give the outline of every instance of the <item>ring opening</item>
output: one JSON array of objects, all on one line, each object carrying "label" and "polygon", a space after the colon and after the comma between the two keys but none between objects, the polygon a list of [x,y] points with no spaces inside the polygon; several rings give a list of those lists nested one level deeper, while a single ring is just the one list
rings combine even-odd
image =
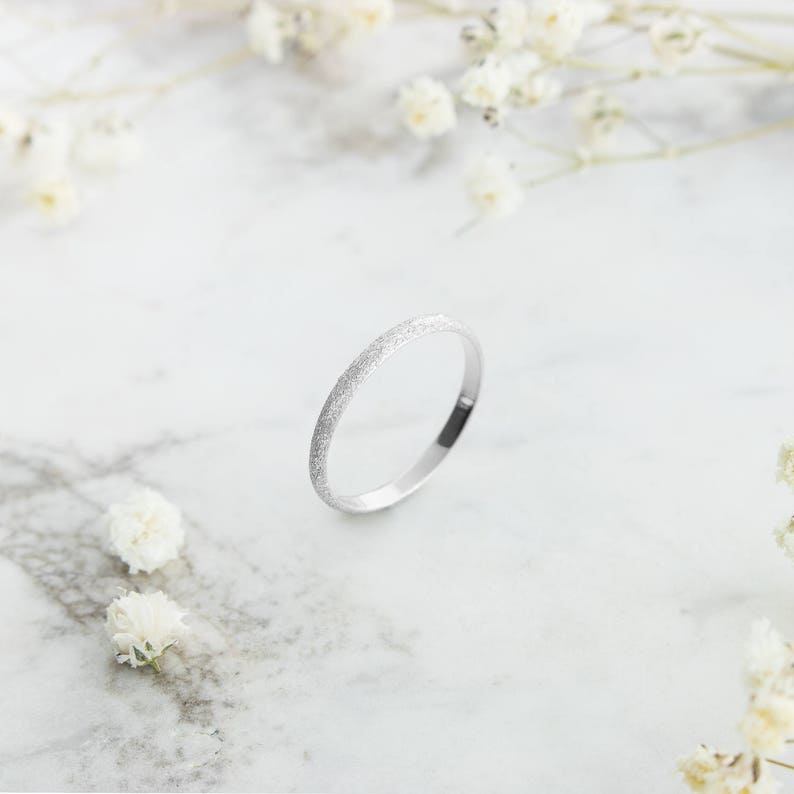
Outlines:
[{"label": "ring opening", "polygon": [[354,500],[359,509],[372,509],[386,501],[394,501],[403,490],[415,488],[439,462],[462,430],[471,409],[472,400],[460,397],[464,361],[458,335],[449,333],[436,333],[410,342],[380,366],[358,390],[342,416],[334,434],[328,461],[329,483],[339,498]]}]

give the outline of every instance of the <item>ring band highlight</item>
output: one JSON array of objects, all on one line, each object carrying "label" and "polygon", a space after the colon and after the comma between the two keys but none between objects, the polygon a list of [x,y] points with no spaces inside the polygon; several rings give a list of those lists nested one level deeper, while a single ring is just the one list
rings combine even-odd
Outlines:
[{"label": "ring band highlight", "polygon": [[[442,314],[415,317],[403,322],[381,335],[368,346],[343,373],[330,393],[319,415],[311,441],[310,452],[310,477],[316,492],[326,504],[341,511],[351,513],[367,513],[383,509],[397,503],[418,489],[436,469],[460,436],[470,416],[479,395],[482,373],[482,352],[476,337],[464,324]],[[327,467],[330,448],[334,432],[344,412],[360,386],[385,362],[400,349],[411,342],[431,334],[445,332],[456,334],[462,343],[464,354],[464,370],[461,387],[453,408],[438,436],[412,467],[392,481],[368,492],[356,495],[337,495],[329,485]]]}]

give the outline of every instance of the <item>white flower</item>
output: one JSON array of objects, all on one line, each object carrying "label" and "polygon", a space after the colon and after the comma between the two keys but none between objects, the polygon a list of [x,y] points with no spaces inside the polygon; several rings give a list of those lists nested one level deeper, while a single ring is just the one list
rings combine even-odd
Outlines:
[{"label": "white flower", "polygon": [[580,6],[571,0],[538,0],[531,6],[528,28],[528,37],[531,45],[540,55],[551,60],[557,60],[572,53],[582,35],[584,27],[584,18]]},{"label": "white flower", "polygon": [[483,21],[477,21],[463,27],[461,31],[461,37],[469,53],[479,59],[489,52],[496,49],[495,32],[492,26]]},{"label": "white flower", "polygon": [[30,200],[36,208],[47,220],[56,225],[63,226],[73,221],[80,213],[82,205],[76,190],[72,183],[66,179],[57,178],[55,179],[42,180],[36,183],[30,195]]},{"label": "white flower", "polygon": [[514,175],[509,164],[500,157],[489,155],[481,158],[469,165],[465,174],[466,189],[470,199],[481,215],[493,217],[505,216],[515,211],[523,202],[523,192]]},{"label": "white flower", "polygon": [[526,81],[513,85],[513,99],[516,104],[533,107],[540,107],[558,101],[562,91],[562,86],[561,82],[545,74],[530,76]]},{"label": "white flower", "polygon": [[578,0],[578,2],[583,22],[584,28],[605,22],[613,14],[614,10],[613,6],[608,2],[604,2],[601,0]]},{"label": "white flower", "polygon": [[504,59],[504,63],[508,66],[513,81],[520,80],[529,75],[532,75],[540,71],[544,66],[544,62],[536,53],[529,51],[522,51],[508,56]]},{"label": "white flower", "polygon": [[394,7],[393,0],[341,0],[338,12],[347,30],[354,34],[369,34],[381,31],[391,23],[394,17]]},{"label": "white flower", "polygon": [[764,689],[754,695],[739,728],[749,747],[758,755],[766,756],[780,752],[784,748],[787,739],[794,737],[794,698],[769,690]]},{"label": "white flower", "polygon": [[400,89],[398,103],[404,124],[416,137],[424,139],[441,136],[453,128],[457,122],[453,96],[443,83],[429,77],[420,77],[405,85]]},{"label": "white flower", "polygon": [[113,645],[117,661],[135,667],[149,665],[160,673],[158,659],[183,636],[189,629],[181,620],[186,614],[162,592],[143,594],[136,592],[126,592],[122,590],[120,596],[114,599],[107,609],[106,629]]},{"label": "white flower", "polygon": [[462,77],[461,94],[463,101],[472,106],[485,108],[492,107],[499,107],[505,100],[509,94],[511,83],[511,70],[502,60],[490,54],[480,62],[467,70]]},{"label": "white flower", "polygon": [[490,28],[493,32],[494,48],[500,52],[510,52],[522,46],[528,31],[529,14],[527,4],[518,0],[503,0],[487,14],[487,18]]},{"label": "white flower", "polygon": [[794,559],[794,516],[783,522],[774,532],[777,543],[779,547],[789,558]]},{"label": "white flower", "polygon": [[107,115],[95,119],[92,124],[78,133],[74,146],[74,156],[78,163],[84,167],[95,170],[114,170],[128,167],[138,160],[141,152],[141,144],[131,123],[114,115]]},{"label": "white flower", "polygon": [[177,557],[184,540],[184,534],[180,511],[157,492],[150,489],[144,489],[134,493],[121,503],[111,505],[106,514],[111,550],[127,564],[132,574],[142,571],[148,574]]},{"label": "white flower", "polygon": [[475,55],[481,56],[489,52],[504,54],[520,48],[524,43],[527,34],[529,14],[527,4],[521,0],[504,0],[488,11],[480,21],[464,27],[461,34],[464,41]]},{"label": "white flower", "polygon": [[248,44],[251,51],[273,64],[281,63],[284,57],[285,45],[295,34],[292,18],[264,0],[255,0],[246,18],[245,27]]},{"label": "white flower", "polygon": [[746,754],[733,755],[720,753],[712,748],[701,744],[692,754],[679,760],[678,768],[690,789],[699,794],[775,794],[779,786],[772,777],[767,764],[759,758]]},{"label": "white flower", "polygon": [[699,745],[693,753],[680,759],[678,763],[678,769],[691,789],[696,792],[717,791],[716,783],[722,779],[724,766],[722,759],[728,756],[723,756],[713,749],[704,745]]},{"label": "white flower", "polygon": [[612,15],[619,20],[628,20],[636,9],[638,3],[637,0],[612,0]]},{"label": "white flower", "polygon": [[535,107],[549,104],[557,100],[561,96],[562,84],[558,80],[540,71],[541,61],[537,55],[529,51],[511,56],[507,63],[511,72],[511,83],[510,98],[512,103],[520,107]]},{"label": "white flower", "polygon": [[677,14],[657,18],[649,29],[649,35],[652,46],[657,56],[665,68],[669,70],[674,70],[696,50],[701,38],[701,33],[685,15]]},{"label": "white flower", "polygon": [[316,9],[303,8],[294,13],[293,17],[294,33],[294,42],[297,49],[309,56],[315,56],[331,41],[339,37],[339,20],[329,18],[329,14],[322,14]]},{"label": "white flower", "polygon": [[22,116],[14,111],[9,109],[0,109],[0,148],[5,149],[9,149],[19,145],[28,125],[26,119]]},{"label": "white flower", "polygon": [[153,5],[153,9],[154,13],[165,18],[172,18],[183,9],[182,6],[182,0],[154,0]]},{"label": "white flower", "polygon": [[594,88],[587,91],[580,100],[575,109],[575,113],[585,137],[589,144],[595,148],[602,148],[608,145],[616,131],[622,126],[625,120],[625,109],[623,103],[618,99],[600,89]]},{"label": "white flower", "polygon": [[783,689],[789,687],[793,673],[792,666],[794,662],[794,650],[777,630],[773,628],[769,620],[762,619],[754,622],[751,628],[750,637],[745,649],[744,669],[748,685],[753,691],[764,688]]},{"label": "white flower", "polygon": [[72,142],[72,133],[68,126],[62,123],[44,123],[34,120],[29,122],[18,141],[17,152],[17,159],[34,181],[44,179],[48,180],[65,173]]},{"label": "white flower", "polygon": [[793,491],[794,489],[794,435],[785,438],[779,450],[778,458],[777,481],[787,483]]}]

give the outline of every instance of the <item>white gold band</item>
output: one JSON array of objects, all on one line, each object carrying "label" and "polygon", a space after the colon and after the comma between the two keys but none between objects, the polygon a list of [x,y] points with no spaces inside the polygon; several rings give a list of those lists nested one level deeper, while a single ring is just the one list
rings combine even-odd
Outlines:
[{"label": "white gold band", "polygon": [[[368,513],[393,505],[420,487],[445,457],[463,430],[478,397],[482,371],[482,355],[479,343],[471,331],[461,323],[442,314],[416,317],[403,322],[381,335],[366,348],[344,372],[328,396],[317,421],[310,446],[310,477],[316,492],[328,505],[342,511],[352,513]],[[334,493],[328,483],[327,465],[332,436],[341,417],[357,390],[371,374],[391,356],[405,345],[424,336],[440,332],[456,333],[462,341],[465,357],[465,366],[461,388],[454,407],[443,428],[433,443],[410,469],[392,481],[369,492],[357,495],[341,496]]]}]

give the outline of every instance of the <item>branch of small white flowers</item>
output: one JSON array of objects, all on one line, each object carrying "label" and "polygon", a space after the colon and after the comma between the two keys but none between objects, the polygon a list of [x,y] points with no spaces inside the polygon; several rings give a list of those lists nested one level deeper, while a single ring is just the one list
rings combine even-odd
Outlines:
[{"label": "branch of small white flowers", "polygon": [[[257,58],[275,66],[289,59],[306,61],[349,42],[385,32],[399,11],[406,23],[418,18],[439,17],[458,27],[462,41],[460,77],[446,82],[429,75],[418,76],[399,89],[395,107],[405,128],[425,144],[453,133],[465,116],[473,114],[552,160],[531,178],[519,178],[517,165],[500,154],[488,153],[469,162],[462,181],[478,216],[498,217],[510,214],[521,206],[527,189],[592,167],[658,159],[673,159],[793,128],[794,116],[692,143],[674,145],[641,118],[615,91],[643,80],[653,84],[696,77],[720,79],[754,78],[761,90],[778,83],[789,91],[794,67],[794,47],[758,34],[753,24],[794,31],[794,16],[759,10],[744,13],[700,10],[676,3],[646,3],[635,0],[500,0],[493,8],[449,0],[330,0],[324,3],[287,0],[150,0],[121,21],[125,33],[89,57],[60,84],[52,86],[35,79],[29,104],[36,112],[0,109],[0,151],[15,165],[19,179],[13,181],[53,223],[67,223],[77,217],[82,204],[75,174],[79,170],[111,171],[131,165],[139,157],[140,140],[129,118],[104,109],[87,125],[75,129],[46,120],[47,110],[57,104],[94,103],[100,107],[132,95],[159,97],[179,87]],[[87,88],[85,78],[130,41],[147,35],[165,20],[185,18],[200,14],[240,27],[240,46],[210,61],[161,80]],[[559,104],[569,104],[580,142],[566,147],[529,133],[541,108]],[[604,52],[629,39],[645,40],[647,53],[640,63],[623,63],[602,57]],[[637,150],[614,148],[624,127],[631,127],[651,146]],[[69,26],[33,16],[28,23],[57,35]],[[3,12],[27,17],[21,7],[7,3]],[[614,31],[617,36],[603,42],[604,31]]]},{"label": "branch of small white flowers", "polygon": [[[700,745],[692,754],[681,759],[678,767],[686,783],[692,790],[701,794],[774,794],[779,791],[779,784],[772,774],[772,766],[794,770],[794,765],[769,757],[778,754],[794,740],[794,697],[794,647],[764,618],[753,624],[744,659],[745,682],[750,694],[748,708],[738,726],[747,749],[735,754],[724,753],[706,745]],[[786,484],[794,491],[794,436],[789,436],[781,445],[778,457],[777,480]],[[777,543],[788,556],[794,558],[794,518],[785,521],[775,532]]]},{"label": "branch of small white flowers", "polygon": [[[130,574],[149,574],[162,568],[177,558],[184,543],[184,532],[181,513],[177,508],[156,491],[147,488],[133,492],[123,501],[110,506],[104,517],[108,540],[108,550],[128,566]],[[178,644],[190,629],[182,622],[186,612],[161,591],[141,593],[120,588],[120,594],[106,609],[106,628],[117,662],[129,664],[133,668],[150,667],[161,673],[160,660],[167,651]]]}]

